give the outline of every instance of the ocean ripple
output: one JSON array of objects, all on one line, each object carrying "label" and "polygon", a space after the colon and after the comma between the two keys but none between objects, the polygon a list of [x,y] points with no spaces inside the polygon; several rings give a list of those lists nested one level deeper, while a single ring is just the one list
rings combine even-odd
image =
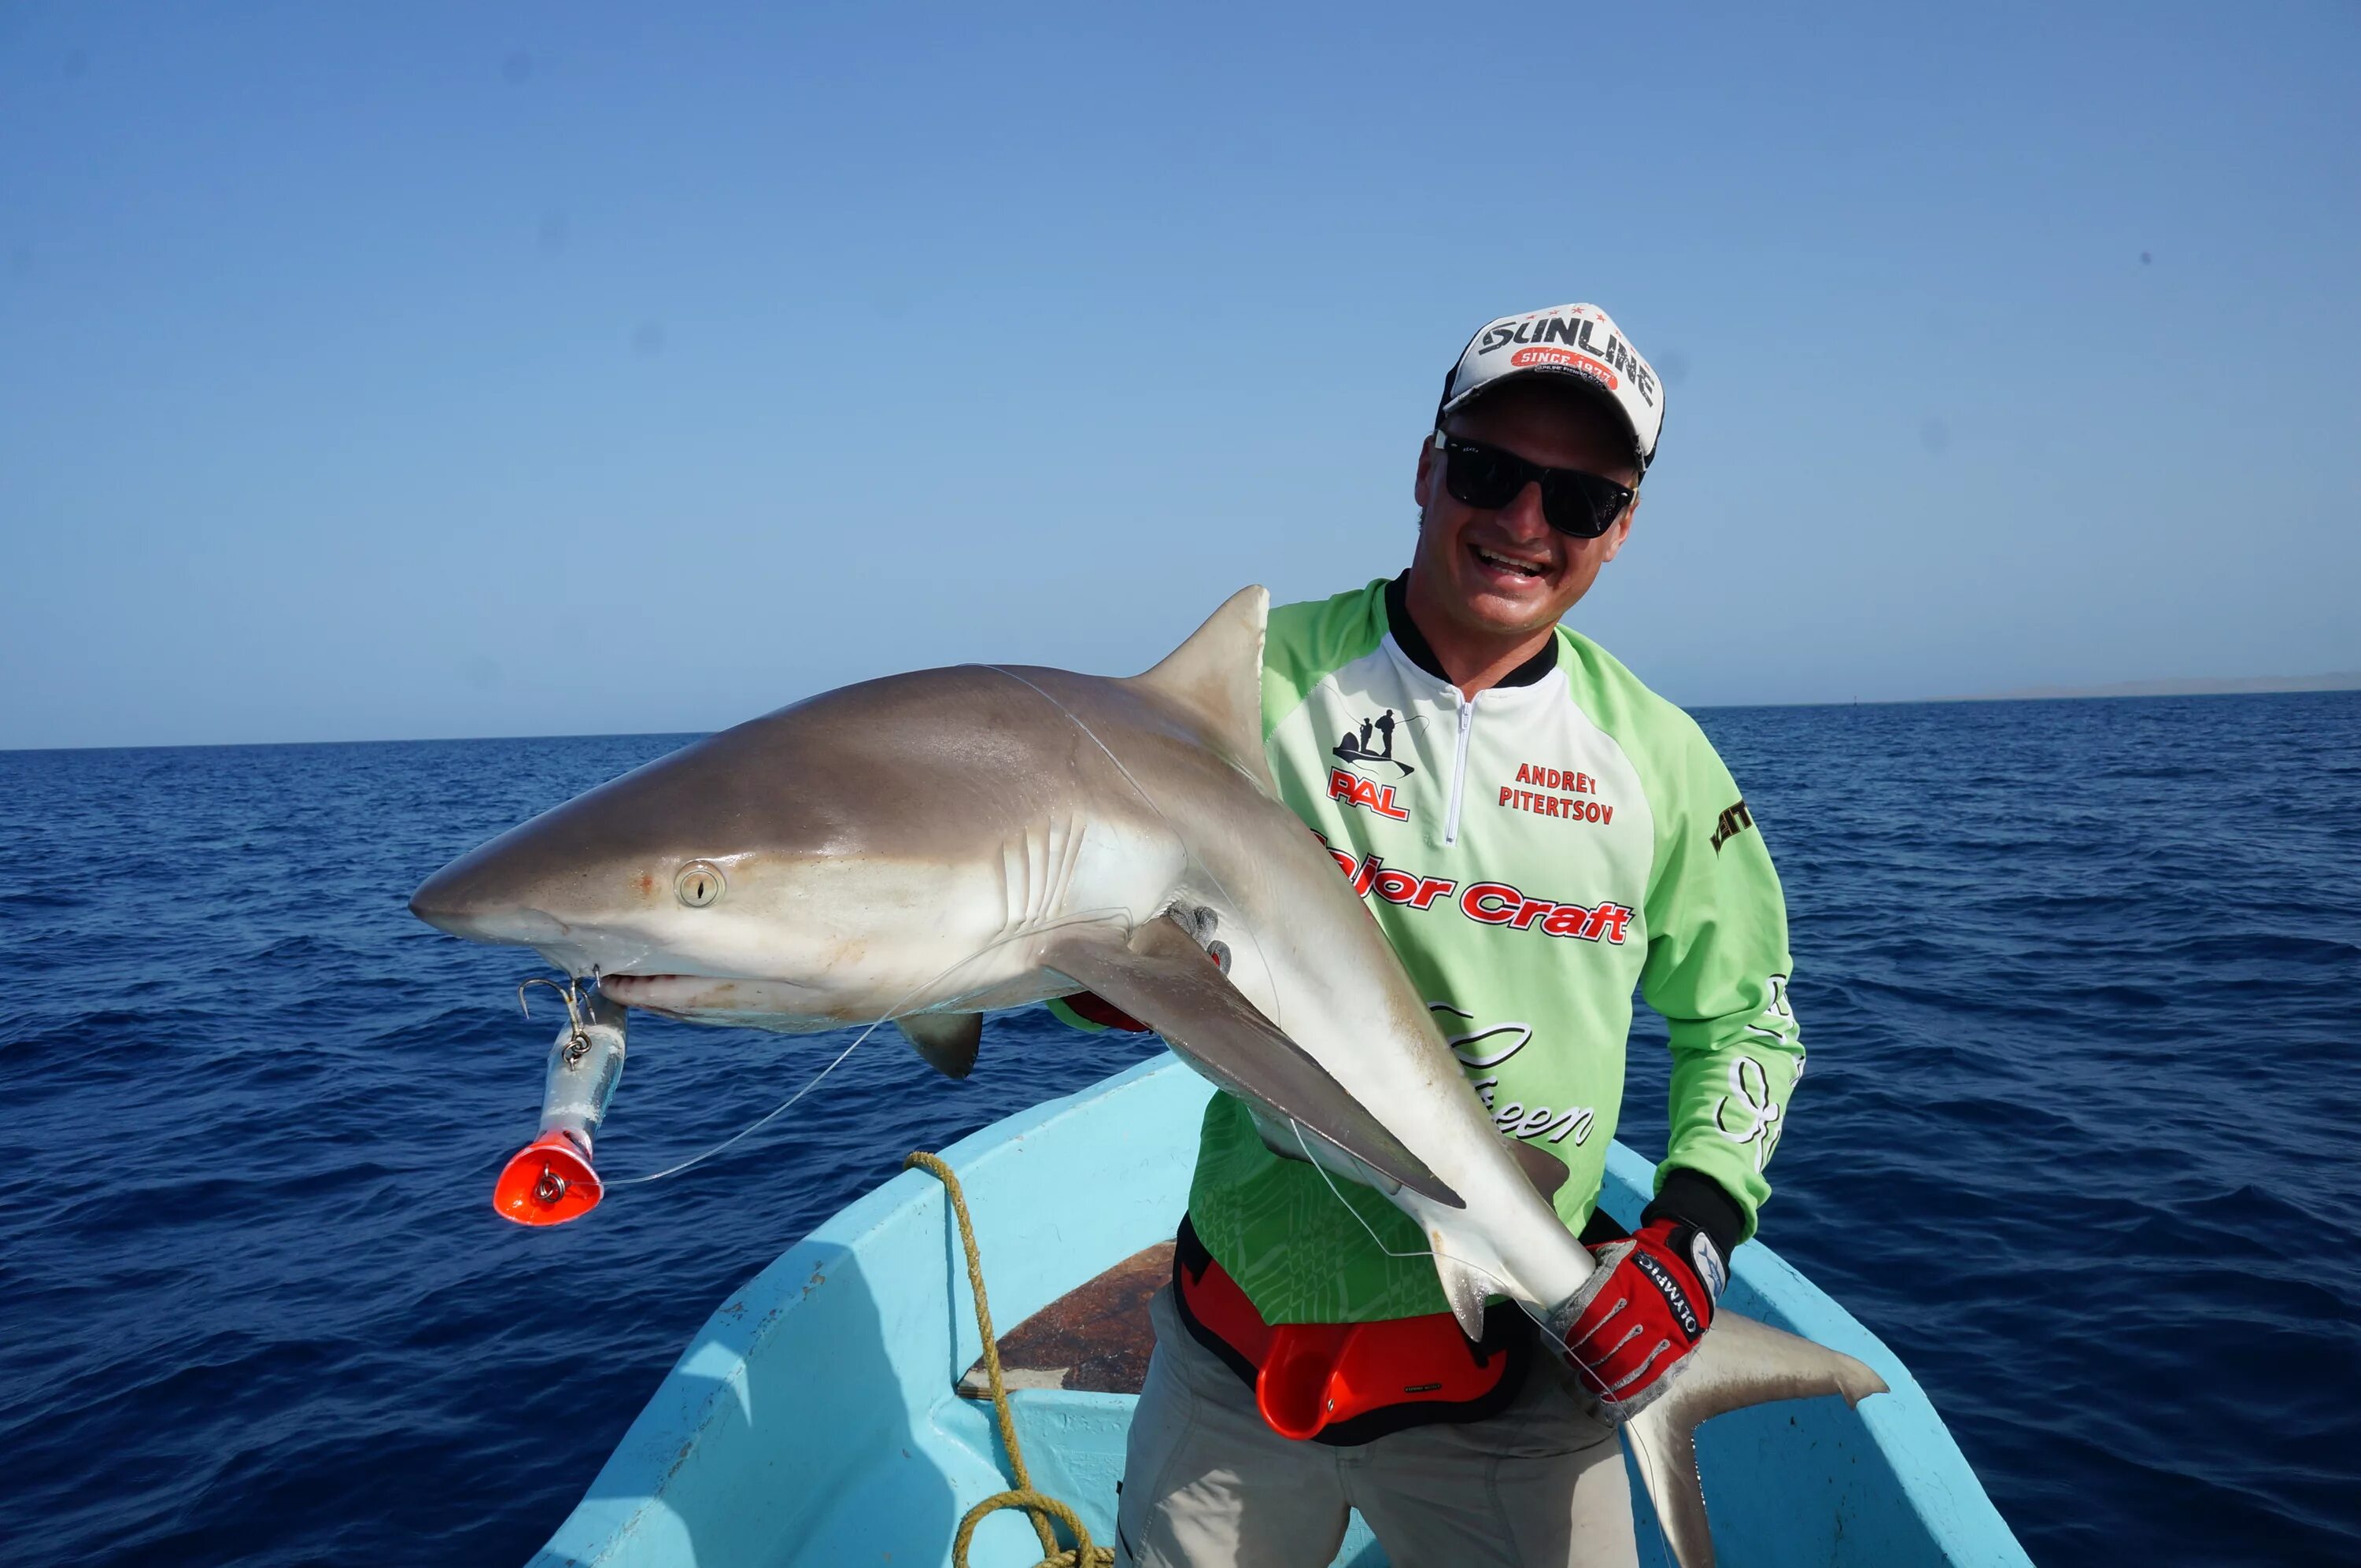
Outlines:
[{"label": "ocean ripple", "polygon": [[[975,1078],[960,1084],[912,1070],[897,1040],[865,1045],[807,1106],[719,1160],[617,1196],[596,1226],[525,1233],[489,1212],[489,1179],[534,1126],[550,1016],[517,1017],[518,959],[447,940],[408,917],[407,892],[445,860],[539,808],[672,748],[677,737],[0,755],[0,1276],[10,1332],[0,1342],[0,1534],[17,1564],[519,1562],[546,1539],[711,1308],[815,1223],[927,1147],[1127,1065],[1150,1045],[1059,1030],[1036,1013],[994,1020]],[[1793,1107],[1763,1234],[1893,1345],[1917,1375],[2037,1563],[2361,1561],[2361,1103],[2349,1018],[2361,965],[2361,696],[2268,697],[1709,711],[1699,716],[1740,779],[1787,887],[1810,1069]],[[618,1175],[662,1168],[743,1128],[840,1047],[635,1020],[630,1079],[600,1151]],[[1642,1015],[1622,1135],[1642,1149],[1663,1141],[1663,1029]]]}]

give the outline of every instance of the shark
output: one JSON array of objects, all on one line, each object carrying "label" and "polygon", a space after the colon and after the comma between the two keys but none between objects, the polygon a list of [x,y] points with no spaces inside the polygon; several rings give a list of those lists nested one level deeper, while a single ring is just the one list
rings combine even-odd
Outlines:
[{"label": "shark", "polygon": [[[1271,1148],[1378,1190],[1418,1223],[1447,1301],[1472,1337],[1490,1296],[1512,1299],[1548,1331],[1563,1331],[1603,1277],[1602,1265],[1563,1224],[1545,1195],[1565,1168],[1500,1137],[1414,985],[1324,846],[1281,802],[1263,753],[1260,677],[1268,593],[1247,587],[1145,674],[1115,678],[1018,664],[973,663],[888,676],[827,692],[701,740],[532,818],[444,867],[417,889],[409,907],[431,926],[472,941],[530,948],[594,991],[604,1009],[795,1033],[892,1021],[932,1069],[960,1078],[975,1067],[985,1014],[1089,990],[1150,1025],[1182,1060],[1248,1105]],[[1859,1360],[1725,1310],[1677,1376],[1623,1427],[1669,1545],[1686,1568],[1713,1562],[1693,1433],[1710,1416],[1769,1400],[1836,1393],[1855,1403],[1886,1386]],[[577,1118],[565,1171],[588,1178],[588,1139]],[[544,1198],[566,1184],[544,1170]]]}]

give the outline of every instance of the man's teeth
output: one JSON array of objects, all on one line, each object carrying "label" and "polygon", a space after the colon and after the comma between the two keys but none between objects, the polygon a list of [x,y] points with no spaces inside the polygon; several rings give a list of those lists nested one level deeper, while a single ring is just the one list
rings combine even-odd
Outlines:
[{"label": "man's teeth", "polygon": [[1514,571],[1525,576],[1538,576],[1543,574],[1544,567],[1539,564],[1528,563],[1503,556],[1478,547],[1472,547],[1478,557],[1488,565]]}]

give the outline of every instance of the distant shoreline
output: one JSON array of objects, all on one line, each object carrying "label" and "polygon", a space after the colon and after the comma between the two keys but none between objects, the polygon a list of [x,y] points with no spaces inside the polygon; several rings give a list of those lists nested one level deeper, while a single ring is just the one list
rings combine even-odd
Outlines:
[{"label": "distant shoreline", "polygon": [[2087,686],[2040,686],[2011,689],[1995,693],[1936,697],[1919,700],[1952,702],[1971,702],[2113,697],[2272,694],[2361,689],[2361,671],[2344,671],[2301,676],[2266,676],[2234,678],[2191,678],[2125,682]]}]

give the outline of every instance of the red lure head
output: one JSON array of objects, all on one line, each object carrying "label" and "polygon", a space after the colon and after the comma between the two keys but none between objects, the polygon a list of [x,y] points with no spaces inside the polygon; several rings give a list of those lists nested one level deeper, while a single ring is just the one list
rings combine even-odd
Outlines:
[{"label": "red lure head", "polygon": [[587,1156],[574,1140],[560,1131],[542,1135],[510,1159],[496,1180],[492,1206],[503,1217],[519,1223],[538,1226],[563,1223],[586,1214],[599,1201],[604,1190]]}]

